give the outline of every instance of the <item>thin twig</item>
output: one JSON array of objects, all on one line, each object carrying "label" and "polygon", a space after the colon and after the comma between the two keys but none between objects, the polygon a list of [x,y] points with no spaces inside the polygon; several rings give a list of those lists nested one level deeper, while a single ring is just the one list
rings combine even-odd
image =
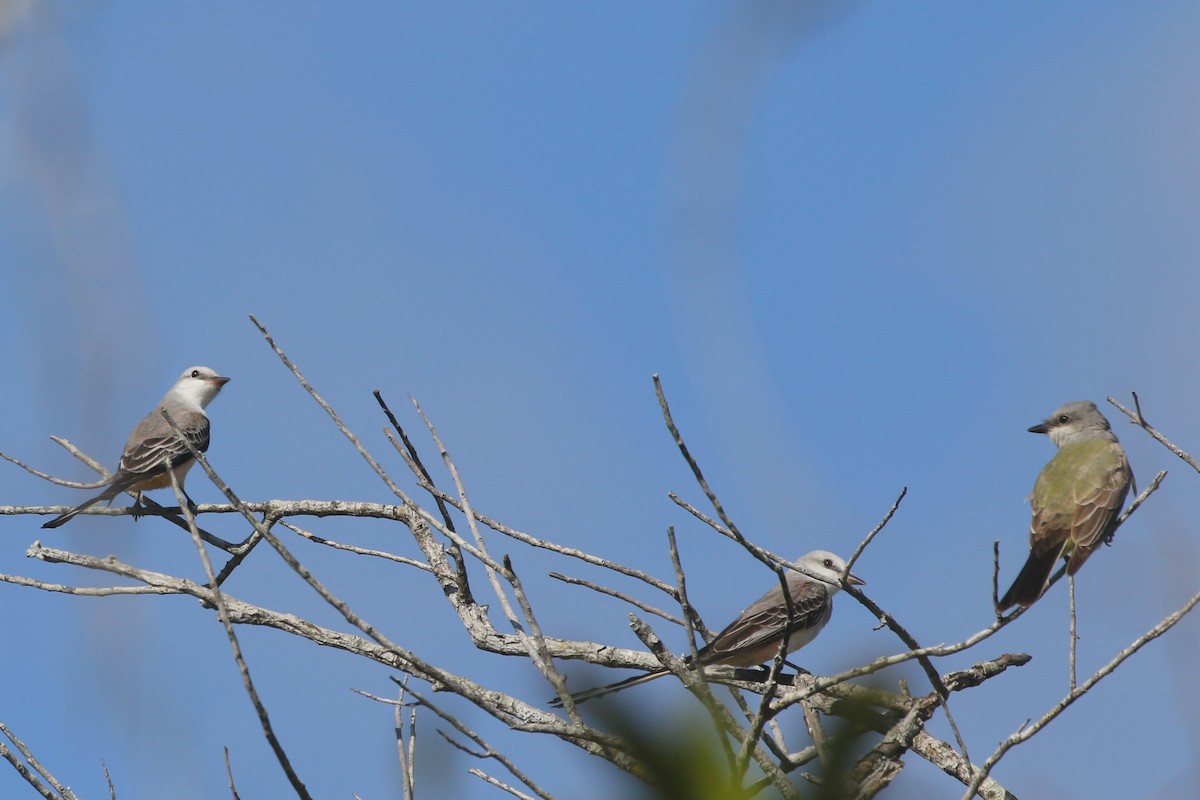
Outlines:
[{"label": "thin twig", "polygon": [[1068,576],[1069,614],[1069,692],[1074,690],[1077,684],[1076,661],[1078,634],[1077,630],[1076,597],[1074,576]]},{"label": "thin twig", "polygon": [[227,746],[223,748],[224,754],[224,761],[226,769],[228,784],[230,791],[232,800],[240,800],[239,795],[236,789],[231,764],[229,752],[229,748]]},{"label": "thin twig", "polygon": [[281,525],[312,542],[335,549],[360,555],[380,558],[413,567],[428,572],[432,572],[432,568],[426,563],[384,551],[365,548],[337,542],[320,536],[307,530],[283,520],[279,520]]},{"label": "thin twig", "polygon": [[403,800],[415,800],[415,747],[417,734],[416,725],[416,705],[410,706],[407,743],[404,732],[403,710],[407,704],[404,699],[410,675],[406,675],[402,680],[397,681],[399,688],[399,695],[394,706],[394,728],[397,747],[397,756],[401,774],[402,796]]},{"label": "thin twig", "polygon": [[[566,686],[566,679],[555,666],[519,580],[507,555],[503,559],[503,567],[499,570],[494,569],[483,538],[472,510],[465,486],[455,463],[435,427],[415,398],[410,398],[418,414],[424,423],[439,452],[455,486],[461,508],[466,517],[476,548],[489,558],[482,561],[486,575],[503,612],[527,650],[530,659],[564,701],[566,710],[573,723],[583,725]],[[527,634],[500,583],[498,573],[502,574],[513,590],[530,630]]]},{"label": "thin twig", "polygon": [[1090,677],[1071,691],[1040,718],[1031,724],[1023,726],[1002,742],[983,764],[963,795],[963,800],[969,800],[978,789],[981,781],[989,775],[992,768],[1012,748],[1028,740],[1061,714],[1071,705],[1143,647],[1175,626],[1200,602],[1200,593],[1196,593],[1183,605],[1136,639]]},{"label": "thin twig", "polygon": [[785,663],[788,652],[788,646],[796,616],[794,600],[788,587],[787,577],[782,569],[776,568],[775,572],[781,588],[786,608],[786,619],[783,628],[778,650],[773,660],[756,712],[750,722],[749,729],[740,749],[735,766],[736,785],[740,785],[748,767],[751,750],[756,747],[768,717],[768,711],[778,689],[780,674]]},{"label": "thin twig", "polygon": [[[373,395],[401,440],[401,443],[394,442],[389,431],[385,431],[393,445],[402,456],[415,475],[430,487],[435,486],[431,475],[420,458],[418,452],[388,405],[384,400],[379,390],[374,390]],[[447,527],[453,527],[453,521],[444,500],[435,493],[431,494],[437,504]]]},{"label": "thin twig", "polygon": [[686,576],[682,563],[674,528],[669,526],[667,530],[668,550],[675,578],[675,590],[683,617],[677,623],[683,625],[690,652],[692,663],[697,663],[698,655],[695,633],[699,630],[706,642],[709,638],[708,629],[700,619],[699,613],[695,609],[688,596]]},{"label": "thin twig", "polygon": [[[0,452],[0,457],[10,462],[33,475],[56,485],[83,490],[94,490],[104,487],[111,477],[109,473],[101,467],[97,470],[102,475],[101,479],[91,483],[71,481],[57,477],[41,471],[13,456]],[[82,457],[82,453],[64,439],[56,437],[50,437],[74,453]]]},{"label": "thin twig", "polygon": [[[670,526],[667,531],[669,552],[675,577],[676,589],[684,619],[688,622],[685,626],[686,640],[689,646],[691,663],[697,663],[698,653],[695,634],[698,630],[705,642],[711,641],[712,635],[688,597],[686,576],[682,564],[674,529]],[[786,745],[781,731],[775,723],[773,717],[768,717],[775,739],[767,739],[767,745],[777,757],[784,758],[786,754]],[[729,692],[746,720],[755,720],[755,715],[750,709],[745,697],[733,686],[728,686]],[[739,774],[744,772],[744,767],[739,770]]]},{"label": "thin twig", "polygon": [[665,423],[686,463],[692,471],[693,475],[731,537],[755,557],[771,568],[777,566],[761,549],[748,541],[725,511],[723,506],[716,495],[709,486],[697,462],[693,457],[674,421],[658,373],[652,376],[660,407]]},{"label": "thin twig", "polygon": [[[680,600],[681,608],[685,613],[685,619],[689,619],[686,613],[692,606],[686,592],[686,577],[673,527],[669,527],[667,531],[668,548],[675,579],[676,592]],[[689,661],[684,663],[698,664],[698,652],[695,636],[696,628],[688,623],[685,627],[686,638],[689,648]],[[736,772],[737,759],[725,736],[719,738],[723,753],[732,772]],[[707,687],[704,687],[702,701],[707,706],[709,700],[715,701]],[[700,623],[699,628],[706,642],[710,637],[705,626]],[[719,725],[719,720],[714,716],[714,723]],[[699,619],[698,613],[695,618]]]},{"label": "thin twig", "polygon": [[873,540],[884,528],[895,514],[908,491],[907,487],[902,487],[901,492],[885,515],[880,521],[864,538],[852,554],[848,561],[841,577],[844,583],[861,555]]},{"label": "thin twig", "polygon": [[[311,795],[294,769],[270,722],[269,714],[255,688],[248,665],[243,656],[238,639],[225,604],[223,595],[210,559],[195,524],[195,517],[185,501],[183,490],[174,472],[170,472],[171,484],[188,523],[192,537],[211,589],[210,599],[217,611],[218,619],[224,628],[244,687],[255,710],[265,737],[293,789],[301,800],[311,800]],[[167,410],[163,408],[162,415],[180,439],[186,443],[190,449],[194,449],[172,418]]]},{"label": "thin twig", "polygon": [[[999,609],[999,595],[998,591],[999,583],[999,570],[1000,544],[998,539],[993,541],[993,568],[991,580],[991,591],[992,607],[998,621],[1003,618],[1003,613]],[[1019,610],[1023,607],[1018,607]]]},{"label": "thin twig", "polygon": [[1200,462],[1168,439],[1148,423],[1143,414],[1139,398],[1136,392],[1131,392],[1135,406],[1135,410],[1131,410],[1121,404],[1111,396],[1107,397],[1107,401],[1129,417],[1132,423],[1141,427],[1157,441],[1194,469],[1200,472]]},{"label": "thin twig", "polygon": [[[543,789],[535,782],[510,759],[502,753],[496,750],[477,733],[463,724],[459,718],[450,714],[421,694],[409,688],[408,693],[412,695],[421,707],[427,708],[481,748],[481,752],[471,753],[479,758],[494,760],[503,765],[509,772],[543,800],[555,800],[554,796]],[[465,749],[443,734],[444,739],[460,749]],[[398,678],[392,677],[393,682],[399,682]]]},{"label": "thin twig", "polygon": [[509,785],[502,782],[477,768],[469,768],[468,773],[480,778],[486,782],[506,792],[519,800],[534,800],[533,797],[522,792]]},{"label": "thin twig", "polygon": [[[539,624],[521,582],[514,570],[510,556],[505,555],[503,560],[504,568],[504,576],[511,586],[525,620],[529,627],[530,645],[530,658],[533,663],[554,688],[559,698],[565,701],[569,694],[565,677],[556,667]],[[572,721],[583,722],[577,717]]]},{"label": "thin twig", "polygon": [[329,416],[339,430],[352,444],[361,456],[395,495],[407,505],[412,502],[407,496],[394,482],[389,475],[366,449],[358,438],[343,422],[336,412],[311,385],[299,369],[288,357],[276,343],[266,329],[253,315],[249,315],[250,320],[259,330],[268,344],[282,362],[291,372],[305,390]]},{"label": "thin twig", "polygon": [[[417,484],[434,498],[442,518],[442,526],[447,530],[456,533],[456,527],[448,508],[453,504],[444,493],[433,484],[432,479],[417,453],[405,435],[401,442],[390,429],[384,429],[385,436],[419,480]],[[455,579],[458,589],[466,601],[474,603],[473,592],[462,549],[452,538],[446,552],[454,565]]]},{"label": "thin twig", "polygon": [[[398,443],[390,430],[385,429],[385,435],[420,482],[434,498],[446,528],[454,531],[454,524],[445,500],[438,496],[431,474],[423,463],[417,450],[378,389],[372,392],[400,440]],[[454,564],[459,590],[467,601],[474,602],[468,573],[461,549],[456,544],[451,544],[448,555]]]},{"label": "thin twig", "polygon": [[556,572],[550,572],[547,576],[571,585],[577,585],[620,600],[634,606],[647,613],[651,614],[678,625],[683,626],[684,620],[671,614],[666,611],[639,600],[623,592],[600,585],[585,579],[569,576]]},{"label": "thin twig", "polygon": [[[222,586],[225,581],[232,573],[250,554],[262,539],[261,535],[255,529],[245,542],[237,548],[216,576],[217,584]],[[277,519],[265,514],[260,524],[266,527],[271,527]]]},{"label": "thin twig", "polygon": [[1119,517],[1117,522],[1114,527],[1114,531],[1126,522],[1136,510],[1158,489],[1168,473],[1164,470],[1157,473],[1155,477],[1147,487],[1143,491],[1139,493]]},{"label": "thin twig", "polygon": [[[600,557],[579,549],[569,547],[519,531],[473,509],[473,514],[478,521],[489,528],[525,544],[579,560],[589,564],[607,569],[643,582],[677,599],[672,585],[640,570]],[[461,510],[457,500],[436,487],[424,487],[433,495],[442,499],[451,505]]]}]

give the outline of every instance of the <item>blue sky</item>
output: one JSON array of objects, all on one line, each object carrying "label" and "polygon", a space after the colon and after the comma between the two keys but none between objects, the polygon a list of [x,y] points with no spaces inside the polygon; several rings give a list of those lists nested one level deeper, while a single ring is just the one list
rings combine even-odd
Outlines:
[{"label": "blue sky", "polygon": [[[87,477],[48,437],[58,433],[112,463],[128,431],[186,365],[205,363],[234,378],[214,406],[213,464],[244,498],[388,498],[384,488],[284,370],[246,318],[256,314],[379,458],[391,459],[371,390],[380,388],[398,410],[411,392],[439,426],[479,509],[518,528],[670,576],[663,532],[676,525],[695,601],[717,626],[771,585],[763,570],[676,509],[666,492],[702,500],[661,423],[649,376],[660,373],[683,431],[734,519],[761,544],[789,555],[820,547],[848,554],[907,485],[903,508],[857,569],[874,597],[927,643],[957,640],[990,622],[991,541],[1001,539],[1005,577],[1025,553],[1029,487],[1053,447],[1024,431],[1066,400],[1142,397],[1150,420],[1186,449],[1200,450],[1195,410],[1200,185],[1199,12],[1191,3],[915,3],[297,4],[43,2],[5,17],[0,62],[0,334],[8,360],[0,410],[0,449],[71,477]],[[213,615],[180,598],[72,599],[9,586],[0,590],[12,631],[0,715],[81,796],[104,797],[103,758],[122,796],[223,797],[225,744],[243,797],[284,793]],[[1166,798],[1196,794],[1200,710],[1190,681],[1200,628],[1193,619],[1143,652],[995,771],[1018,796]],[[398,797],[390,714],[348,690],[390,691],[386,672],[266,631],[242,631],[247,656],[286,745],[315,796]],[[1080,669],[1089,673],[1198,589],[1194,473],[1112,412],[1140,483],[1170,468],[1165,487],[1080,574]],[[299,556],[377,625],[446,665],[534,699],[549,694],[528,665],[474,653],[424,577],[295,543]],[[944,670],[1013,649],[1034,654],[1031,664],[959,699],[956,712],[975,760],[1066,691],[1066,606],[1061,586],[1007,631]],[[29,519],[0,518],[0,571],[80,584],[104,579],[26,560],[29,542],[118,556],[147,568],[198,576],[192,543],[152,521],[81,519],[50,535]],[[636,646],[621,605],[541,577],[573,566],[497,541],[513,555],[551,632]],[[604,796],[626,785],[601,763],[483,729],[562,796]],[[845,596],[831,625],[801,659],[813,672],[832,672],[899,646]],[[251,601],[334,620],[299,582],[264,551],[242,566],[228,591]],[[425,723],[421,779],[427,796],[491,797]],[[70,502],[78,495],[0,468],[0,504]],[[413,554],[411,541],[379,526],[312,522],[315,532]],[[913,760],[890,796],[953,795],[947,780]],[[662,684],[638,689],[640,701],[670,717],[683,693]],[[201,503],[218,497],[197,473],[188,490]],[[4,795],[18,791],[16,776],[0,772]]]}]

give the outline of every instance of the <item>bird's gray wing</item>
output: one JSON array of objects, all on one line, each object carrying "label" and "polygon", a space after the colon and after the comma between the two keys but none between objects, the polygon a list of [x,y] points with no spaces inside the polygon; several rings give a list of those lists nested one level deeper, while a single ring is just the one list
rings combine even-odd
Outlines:
[{"label": "bird's gray wing", "polygon": [[204,453],[210,444],[210,422],[207,416],[201,412],[177,412],[172,414],[172,419],[179,428],[183,438],[176,434],[162,415],[161,407],[156,409],[136,426],[128,439],[118,467],[118,475],[129,480],[129,486],[150,475],[159,474],[188,461],[192,456],[184,440],[190,442],[194,448]]},{"label": "bird's gray wing", "polygon": [[792,614],[789,627],[789,612],[782,587],[777,585],[746,609],[708,644],[697,653],[701,664],[718,664],[736,660],[737,656],[759,649],[769,644],[778,644],[786,629],[790,635],[823,624],[827,618],[829,607],[829,590],[824,584],[792,571],[788,577],[789,594],[792,598]]}]

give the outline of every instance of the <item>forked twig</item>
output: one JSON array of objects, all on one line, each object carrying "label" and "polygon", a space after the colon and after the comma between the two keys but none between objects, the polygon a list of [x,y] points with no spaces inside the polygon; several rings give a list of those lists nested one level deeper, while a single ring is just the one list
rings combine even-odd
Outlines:
[{"label": "forked twig", "polygon": [[1168,439],[1148,423],[1143,413],[1137,392],[1131,392],[1134,401],[1135,409],[1131,410],[1120,403],[1110,396],[1106,398],[1108,402],[1127,416],[1133,424],[1140,426],[1153,438],[1194,469],[1200,473],[1200,462]]}]

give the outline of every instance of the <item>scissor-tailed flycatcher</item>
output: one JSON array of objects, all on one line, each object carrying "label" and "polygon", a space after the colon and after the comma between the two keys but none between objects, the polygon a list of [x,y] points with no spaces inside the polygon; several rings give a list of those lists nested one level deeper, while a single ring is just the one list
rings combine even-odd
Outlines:
[{"label": "scissor-tailed flycatcher", "polygon": [[[795,651],[812,641],[831,618],[833,595],[841,589],[840,581],[847,564],[834,553],[817,550],[801,556],[795,563],[815,577],[793,570],[788,571],[786,582],[792,605],[791,617],[782,587],[778,584],[747,608],[709,643],[697,651],[696,661],[700,666],[721,665],[737,667],[755,666],[775,657],[786,632],[788,654]],[[660,669],[615,683],[574,694],[574,700],[578,703],[653,680],[669,673],[668,669]],[[866,582],[853,575],[848,575],[847,583],[860,585]],[[561,700],[556,699],[550,704],[561,707]]]},{"label": "scissor-tailed flycatcher", "polygon": [[[185,477],[195,460],[185,444],[184,438],[201,452],[207,451],[210,441],[210,421],[204,410],[229,380],[208,367],[196,366],[186,370],[153,410],[132,431],[125,445],[117,470],[106,489],[99,495],[44,524],[43,528],[57,528],[96,502],[110,501],[124,491],[131,491],[139,494],[144,491],[172,486],[171,472],[182,489]],[[179,429],[177,434],[163,416],[164,409]]]},{"label": "scissor-tailed flycatcher", "polygon": [[1106,419],[1091,401],[1076,401],[1062,406],[1043,422],[1030,428],[1030,432],[1048,434],[1059,450],[1040,472],[1029,499],[1033,510],[1030,538],[1030,555],[1011,587],[999,602],[999,609],[1003,611],[1015,605],[1030,606],[1041,596],[1059,557],[1067,558],[1067,574],[1073,576],[1101,542],[1109,542],[1132,480],[1132,473],[1124,451]]}]

